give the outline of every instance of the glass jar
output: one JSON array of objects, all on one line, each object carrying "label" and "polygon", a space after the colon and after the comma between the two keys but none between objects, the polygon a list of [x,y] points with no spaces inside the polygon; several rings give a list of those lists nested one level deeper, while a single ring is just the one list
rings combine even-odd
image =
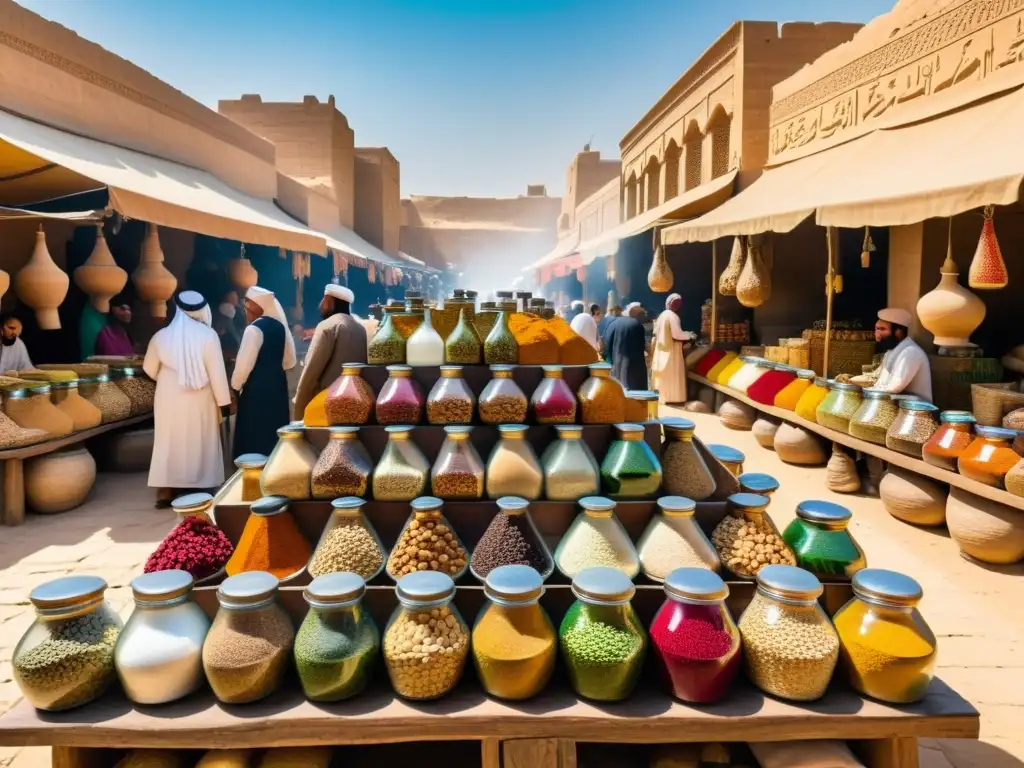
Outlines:
[{"label": "glass jar", "polygon": [[705,446],[711,456],[721,464],[733,475],[737,478],[744,473],[743,471],[745,460],[745,455],[740,451],[730,446],[719,444],[709,444]]},{"label": "glass jar", "polygon": [[518,565],[529,566],[539,573],[542,580],[546,580],[554,570],[554,563],[551,554],[529,515],[529,503],[524,497],[506,496],[497,500],[498,512],[493,518],[473,551],[470,563],[471,573],[482,582],[496,569],[508,565]]},{"label": "glass jar", "polygon": [[143,375],[141,370],[131,367],[120,368],[114,379],[114,383],[128,398],[130,402],[130,416],[136,416],[142,415],[153,412],[156,386],[154,382]]},{"label": "glass jar", "polygon": [[726,365],[721,370],[712,381],[722,386],[727,386],[732,377],[746,364],[745,356],[737,356],[730,359]]},{"label": "glass jar", "polygon": [[600,490],[600,468],[592,452],[583,439],[583,427],[575,425],[559,425],[555,428],[559,437],[546,448],[541,458],[544,476],[545,498],[554,501],[575,501],[582,497],[596,495]]},{"label": "glass jar", "polygon": [[384,661],[394,690],[402,698],[414,700],[433,700],[441,697],[453,689],[461,678],[469,651],[470,633],[456,608],[451,603],[456,591],[453,580],[445,574],[431,571],[421,571],[401,577],[395,590],[399,605],[392,614],[384,633],[383,646]]},{"label": "glass jar", "polygon": [[735,352],[728,351],[710,368],[707,374],[707,378],[714,383],[718,378],[737,356]]},{"label": "glass jar", "polygon": [[445,362],[452,364],[465,365],[480,364],[482,356],[482,344],[476,330],[468,316],[466,307],[461,307],[459,313],[459,320],[455,328],[445,341]]},{"label": "glass jar", "polygon": [[512,564],[495,568],[487,576],[484,591],[488,601],[480,611],[474,624],[471,645],[476,670],[483,689],[488,695],[507,700],[524,700],[541,693],[552,676],[557,656],[557,639],[553,625],[539,602],[544,590],[541,576],[532,567]]},{"label": "glass jar", "polygon": [[650,446],[645,442],[645,426],[634,424],[615,424],[616,437],[609,447],[601,466],[602,485],[609,496],[618,499],[642,499],[654,496],[661,487],[662,477],[662,467]]},{"label": "glass jar", "polygon": [[775,478],[767,474],[759,473],[744,473],[738,477],[741,493],[760,495],[770,499],[773,494],[779,489],[780,485],[779,481]]},{"label": "glass jar", "polygon": [[529,428],[525,425],[507,424],[498,426],[499,438],[488,459],[486,470],[486,493],[489,498],[496,499],[505,496],[517,495],[530,500],[539,499],[543,494],[544,474],[533,449],[527,438]]},{"label": "glass jar", "polygon": [[408,338],[406,342],[406,363],[411,366],[441,366],[445,361],[445,342],[432,325],[430,313],[424,312],[421,305],[420,310],[423,314],[423,320]]},{"label": "glass jar", "polygon": [[379,536],[365,515],[363,509],[367,501],[354,496],[333,499],[331,516],[324,528],[308,566],[309,575],[315,579],[332,573],[347,572],[369,581],[376,577],[384,567],[385,550]]},{"label": "glass jar", "polygon": [[422,422],[425,398],[422,388],[412,377],[412,367],[405,365],[388,365],[387,369],[389,377],[381,389],[376,400],[375,413],[378,423],[382,425],[414,425]]},{"label": "glass jar", "polygon": [[937,656],[937,640],[917,608],[922,595],[921,587],[915,580],[902,574],[882,569],[864,569],[853,577],[854,597],[835,614],[834,625],[839,637],[843,667],[853,688],[863,694],[889,703],[906,704],[918,701],[924,697],[933,677]]},{"label": "glass jar", "polygon": [[494,325],[484,341],[484,360],[489,365],[505,364],[514,365],[518,362],[518,344],[509,327],[509,314],[502,310],[498,315]]},{"label": "glass jar", "polygon": [[306,698],[315,702],[334,702],[351,698],[362,692],[372,678],[380,647],[380,634],[370,614],[361,604],[366,584],[358,574],[346,572],[335,572],[315,578],[303,591],[309,609],[295,637],[294,654],[297,673]]},{"label": "glass jar", "polygon": [[727,514],[712,532],[711,541],[725,567],[740,579],[752,579],[764,567],[775,564],[796,565],[795,555],[785,542],[766,510],[770,502],[768,497],[753,494],[739,493],[729,497]]},{"label": "glass jar", "polygon": [[922,458],[926,463],[954,472],[958,471],[958,459],[974,440],[974,428],[976,420],[972,413],[965,411],[943,411],[940,416],[940,425],[922,448]]},{"label": "glass jar", "polygon": [[375,395],[371,385],[362,377],[363,363],[344,363],[339,377],[329,386],[325,403],[325,410],[329,424],[334,426],[347,425],[363,425],[368,423],[374,407]]},{"label": "glass jar", "polygon": [[1004,428],[978,425],[976,429],[976,437],[960,456],[957,465],[960,474],[969,479],[997,488],[1005,488],[1005,476],[1019,461],[1020,457],[1013,449],[1012,445],[1018,434],[1017,430]]},{"label": "glass jar", "polygon": [[370,475],[374,466],[368,452],[359,439],[359,427],[349,426],[341,426],[329,428],[329,441],[321,453],[311,473],[312,498],[320,500],[327,500],[345,496],[365,496],[368,488]]},{"label": "glass jar", "polygon": [[407,426],[389,426],[384,429],[389,438],[383,453],[373,472],[372,484],[373,498],[378,501],[410,501],[422,495],[426,490],[430,472],[430,465],[416,443],[410,439],[414,428]]},{"label": "glass jar", "polygon": [[657,500],[658,509],[638,541],[637,548],[641,571],[653,581],[664,581],[673,570],[682,567],[693,567],[706,569],[716,572],[721,568],[721,563],[717,553],[694,518],[696,503],[691,499],[680,496],[664,496]]},{"label": "glass jar", "polygon": [[741,356],[743,366],[735,373],[730,378],[727,385],[730,389],[745,393],[750,385],[754,383],[768,369],[759,367],[758,363],[763,361],[759,358],[751,356]]},{"label": "glass jar", "polygon": [[428,423],[436,425],[457,424],[468,424],[472,422],[475,405],[475,397],[463,377],[463,367],[458,365],[442,365],[440,369],[440,376],[432,388],[426,400],[426,410]]},{"label": "glass jar", "polygon": [[288,508],[289,499],[279,496],[266,496],[250,504],[250,512],[234,552],[225,565],[225,570],[229,576],[252,571],[265,571],[282,580],[289,580],[299,575],[306,567],[312,553],[310,545],[296,523]]},{"label": "glass jar", "polygon": [[404,364],[406,360],[406,341],[396,327],[392,313],[386,312],[383,320],[367,347],[367,362],[372,365],[385,365]]},{"label": "glass jar", "polygon": [[796,407],[804,393],[813,385],[815,374],[813,370],[802,369],[797,372],[797,378],[790,382],[776,394],[773,404],[776,407],[795,412]]},{"label": "glass jar", "polygon": [[840,642],[835,630],[817,601],[824,590],[817,578],[809,572],[792,566],[771,565],[758,572],[756,593],[741,617],[738,625],[741,633],[747,677],[761,690],[779,698],[795,701],[815,701],[825,694],[838,660]]},{"label": "glass jar", "polygon": [[658,414],[660,394],[657,390],[629,390],[625,391],[626,399],[626,409],[623,421],[633,423],[641,423],[658,420]]},{"label": "glass jar", "polygon": [[302,426],[289,425],[276,430],[279,439],[265,465],[260,478],[261,492],[263,496],[281,496],[294,500],[308,500],[312,497],[311,476],[318,459],[317,453],[305,439],[305,430]]},{"label": "glass jar", "polygon": [[81,396],[101,410],[103,424],[121,420],[129,418],[131,411],[131,402],[127,395],[112,382],[109,374],[101,374],[94,377],[79,379],[79,389]]},{"label": "glass jar", "polygon": [[469,554],[442,511],[443,500],[433,497],[419,497],[411,503],[412,511],[388,558],[386,569],[389,576],[396,581],[411,573],[424,570],[443,572],[456,581],[464,574],[468,566]]},{"label": "glass jar", "polygon": [[558,544],[554,556],[555,564],[563,575],[571,579],[584,570],[593,567],[607,567],[619,570],[632,580],[640,570],[639,556],[627,532],[615,515],[615,501],[601,497],[586,497],[578,501],[582,511],[573,520],[569,528]]},{"label": "glass jar", "polygon": [[932,404],[919,400],[904,399],[899,402],[899,411],[896,418],[890,426],[886,436],[886,445],[889,449],[920,458],[923,454],[923,447],[938,429],[937,408]]},{"label": "glass jar", "polygon": [[816,413],[816,421],[821,426],[844,433],[848,433],[851,418],[861,406],[863,399],[860,387],[851,383],[834,382],[831,386],[828,394],[818,407]]},{"label": "glass jar", "polygon": [[84,575],[62,577],[39,585],[30,592],[29,598],[35,609],[36,617],[13,651],[12,660],[13,677],[21,692],[34,708],[51,712],[62,711],[86,704],[101,696],[116,679],[114,657],[117,640],[123,623],[103,597],[108,584],[98,576]]},{"label": "glass jar", "polygon": [[668,574],[664,584],[665,600],[652,621],[650,628],[652,652],[665,685],[673,696],[685,702],[703,704],[719,701],[726,695],[740,669],[742,656],[740,633],[725,604],[730,590],[717,574],[702,568],[676,568]]},{"label": "glass jar", "polygon": [[792,549],[798,566],[809,571],[821,580],[849,579],[858,571],[867,566],[865,554],[848,529],[849,522],[852,517],[850,510],[840,505],[825,501],[807,500],[798,504],[795,517],[783,532],[783,540]]},{"label": "glass jar", "polygon": [[72,434],[74,427],[73,419],[57,408],[51,400],[51,386],[47,384],[8,389],[5,394],[4,403],[4,413],[21,428],[41,430],[46,433],[48,439],[62,437]]},{"label": "glass jar", "polygon": [[816,413],[818,408],[829,393],[829,387],[826,380],[820,377],[814,379],[813,384],[806,389],[800,397],[795,408],[796,415],[808,421],[816,422]]},{"label": "glass jar", "polygon": [[98,407],[83,398],[79,393],[77,379],[73,380],[51,382],[52,401],[56,408],[72,419],[72,429],[76,432],[93,428],[100,425],[102,421],[102,413]]},{"label": "glass jar", "polygon": [[177,497],[172,502],[172,508],[181,520],[168,534],[146,560],[144,573],[168,570],[182,570],[187,572],[200,584],[217,578],[222,574],[226,563],[233,553],[234,547],[225,534],[212,522],[213,496],[207,493],[194,493]]},{"label": "glass jar", "polygon": [[576,421],[577,402],[576,398],[562,376],[562,367],[555,365],[543,366],[543,379],[534,391],[530,401],[530,411],[537,424],[570,424]]},{"label": "glass jar", "polygon": [[559,643],[562,656],[572,687],[579,696],[590,700],[607,702],[622,701],[633,692],[642,670],[647,642],[647,635],[630,602],[636,590],[630,579],[617,569],[597,567],[584,570],[573,578],[572,591],[576,599],[565,615],[559,629]]},{"label": "glass jar", "polygon": [[217,596],[220,606],[203,646],[202,653],[203,668],[213,693],[220,702],[228,704],[246,704],[266,698],[278,689],[288,668],[294,641],[294,630],[291,619],[277,601],[279,582],[271,573],[254,571],[230,577],[218,587]]},{"label": "glass jar", "polygon": [[495,425],[505,423],[522,423],[526,420],[528,404],[526,396],[513,379],[514,366],[496,365],[490,367],[492,378],[480,394],[478,407],[480,420],[486,424]]},{"label": "glass jar", "polygon": [[261,482],[262,473],[269,458],[262,454],[250,453],[241,455],[235,459],[234,463],[240,474],[240,486],[241,501],[246,503],[254,501],[262,497]]},{"label": "glass jar", "polygon": [[796,370],[788,366],[774,365],[747,389],[747,395],[751,400],[764,405],[773,405],[776,397],[786,386],[797,380]]},{"label": "glass jar", "polygon": [[625,421],[626,396],[622,385],[616,380],[611,378],[612,365],[606,363],[595,363],[588,366],[590,373],[589,378],[583,382],[577,393],[582,424],[615,424]]},{"label": "glass jar", "polygon": [[697,501],[703,501],[711,497],[716,491],[716,483],[700,453],[693,442],[695,425],[692,421],[682,418],[662,419],[665,436],[665,440],[662,446],[663,490],[670,495],[687,497]]},{"label": "glass jar", "polygon": [[167,570],[144,574],[132,579],[131,584],[135,607],[117,641],[114,660],[120,682],[129,700],[139,704],[163,704],[178,700],[206,686],[202,663],[202,648],[211,624],[207,615],[192,599],[193,577],[183,570]]},{"label": "glass jar", "polygon": [[448,500],[469,500],[483,498],[485,471],[481,459],[470,439],[472,426],[445,426],[446,437],[431,471],[431,487],[435,496]]},{"label": "glass jar", "polygon": [[885,445],[887,431],[898,414],[898,405],[893,401],[890,393],[876,389],[864,389],[862,393],[863,401],[849,421],[848,431],[851,436],[876,444]]}]

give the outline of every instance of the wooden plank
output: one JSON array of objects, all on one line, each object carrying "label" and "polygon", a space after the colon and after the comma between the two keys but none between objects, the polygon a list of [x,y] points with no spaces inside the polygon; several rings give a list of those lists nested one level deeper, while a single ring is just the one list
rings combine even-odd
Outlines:
[{"label": "wooden plank", "polygon": [[894,738],[878,739],[855,742],[851,745],[856,753],[868,768],[919,768],[919,758],[918,739],[910,737],[892,737]]},{"label": "wooden plank", "polygon": [[484,739],[481,743],[481,768],[501,768],[501,740],[492,738],[490,739]]},{"label": "wooden plank", "polygon": [[502,741],[503,753],[503,768],[559,768],[559,739],[514,739]]},{"label": "wooden plank", "polygon": [[740,393],[696,375],[688,374],[691,380],[720,392],[761,412],[804,428],[830,440],[867,455],[874,456],[894,465],[1007,506],[1024,511],[1024,497],[1018,497],[1006,491],[971,480],[957,473],[930,465],[920,459],[891,450],[883,446],[858,439],[849,435],[832,430],[798,416],[795,412],[758,403]]},{"label": "wooden plank", "polygon": [[64,447],[82,442],[102,434],[153,419],[153,414],[149,413],[102,425],[63,437],[26,446],[4,450],[0,450],[0,460],[17,459],[23,459],[46,454]]},{"label": "wooden plank", "polygon": [[11,458],[3,461],[3,500],[2,521],[5,526],[18,526],[24,523],[26,503],[24,481],[24,463],[22,459],[16,458]]},{"label": "wooden plank", "polygon": [[558,739],[559,764],[559,768],[577,768],[578,762],[577,763],[576,741],[569,739]]}]

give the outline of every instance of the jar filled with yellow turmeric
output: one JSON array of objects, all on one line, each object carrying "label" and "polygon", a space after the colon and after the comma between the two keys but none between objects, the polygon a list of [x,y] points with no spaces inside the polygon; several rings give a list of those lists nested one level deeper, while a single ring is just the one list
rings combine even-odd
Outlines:
[{"label": "jar filled with yellow turmeric", "polygon": [[580,408],[582,424],[616,424],[624,421],[626,409],[626,394],[621,384],[611,376],[612,366],[608,363],[594,363],[589,366],[590,376],[580,387],[577,393]]},{"label": "jar filled with yellow turmeric", "polygon": [[937,640],[917,608],[923,590],[914,579],[899,573],[882,569],[865,569],[856,573],[852,580],[854,597],[835,614],[834,623],[841,645],[841,659],[851,684],[856,690],[870,697],[894,704],[905,704],[918,701],[924,697],[933,677],[937,654]]},{"label": "jar filled with yellow turmeric", "polygon": [[552,674],[557,654],[556,631],[538,600],[544,592],[541,574],[528,565],[505,565],[492,570],[487,576],[485,590],[488,602],[481,610],[472,631],[471,646],[477,672],[484,689],[490,695],[500,699],[521,700],[535,696],[544,689]]},{"label": "jar filled with yellow turmeric", "polygon": [[813,385],[816,375],[813,370],[804,369],[797,371],[797,378],[789,383],[775,395],[773,406],[794,412],[798,403],[805,392]]},{"label": "jar filled with yellow turmeric", "polygon": [[795,413],[802,418],[816,423],[816,414],[818,406],[823,402],[829,392],[829,388],[827,380],[819,377],[814,379],[813,384],[804,391],[797,403],[795,409]]},{"label": "jar filled with yellow turmeric", "polygon": [[710,370],[706,377],[709,381],[718,382],[719,377],[732,362],[739,357],[735,352],[727,351],[724,355]]},{"label": "jar filled with yellow turmeric", "polygon": [[233,461],[240,473],[241,495],[241,501],[248,503],[262,498],[261,481],[262,472],[268,460],[266,455],[254,453],[247,453],[239,456]]}]

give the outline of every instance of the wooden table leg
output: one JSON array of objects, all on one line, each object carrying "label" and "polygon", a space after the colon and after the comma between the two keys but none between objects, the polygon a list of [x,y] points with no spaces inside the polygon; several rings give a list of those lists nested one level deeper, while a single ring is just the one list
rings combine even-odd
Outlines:
[{"label": "wooden table leg", "polygon": [[8,526],[17,526],[23,524],[25,519],[25,503],[24,472],[23,459],[11,459],[4,460],[3,497],[2,522]]},{"label": "wooden table leg", "polygon": [[894,737],[894,738],[858,741],[850,743],[869,768],[918,768],[919,764],[918,755],[918,740],[913,737]]},{"label": "wooden table leg", "polygon": [[503,768],[560,768],[560,762],[559,739],[523,739],[507,740],[502,742],[503,754]]},{"label": "wooden table leg", "polygon": [[481,764],[482,768],[501,768],[501,741],[498,739],[485,739],[482,741]]}]

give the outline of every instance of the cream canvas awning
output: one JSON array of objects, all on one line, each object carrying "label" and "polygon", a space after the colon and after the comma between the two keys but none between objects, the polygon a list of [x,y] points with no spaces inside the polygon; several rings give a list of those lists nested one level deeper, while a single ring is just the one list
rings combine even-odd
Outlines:
[{"label": "cream canvas awning", "polygon": [[524,272],[552,264],[560,259],[575,253],[580,240],[580,233],[578,228],[559,239],[553,249],[540,259],[524,268]]},{"label": "cream canvas awning", "polygon": [[308,229],[279,209],[273,201],[247,195],[231,187],[210,173],[160,158],[62,131],[0,110],[0,140],[56,165],[108,187],[111,206],[126,217],[207,235],[307,252],[324,253],[325,238]]}]

